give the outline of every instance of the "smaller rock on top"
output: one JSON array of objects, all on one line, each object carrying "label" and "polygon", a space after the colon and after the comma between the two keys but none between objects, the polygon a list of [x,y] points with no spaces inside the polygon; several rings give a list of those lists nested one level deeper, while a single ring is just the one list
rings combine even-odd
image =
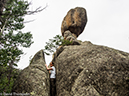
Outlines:
[{"label": "smaller rock on top", "polygon": [[80,7],[76,7],[76,8],[69,10],[67,14],[64,18],[62,22],[61,28],[61,32],[64,37],[64,35],[65,31],[69,30],[76,38],[82,33],[84,29],[87,22],[87,17],[86,10],[84,8]]}]

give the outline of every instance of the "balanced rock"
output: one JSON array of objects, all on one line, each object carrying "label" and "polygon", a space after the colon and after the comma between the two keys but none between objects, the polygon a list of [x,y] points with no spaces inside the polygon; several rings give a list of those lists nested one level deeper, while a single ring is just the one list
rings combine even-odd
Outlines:
[{"label": "balanced rock", "polygon": [[83,31],[87,22],[87,17],[86,10],[84,8],[80,7],[76,7],[76,8],[69,10],[67,14],[64,18],[62,22],[61,28],[61,32],[64,37],[64,32],[68,30],[77,38]]},{"label": "balanced rock", "polygon": [[57,49],[57,54],[53,60],[54,63],[57,71],[56,75],[57,89],[57,96],[129,96],[129,53],[127,53],[117,50],[104,46],[94,45],[91,43],[86,41],[81,43],[81,45],[75,45],[65,46],[58,50]]},{"label": "balanced rock", "polygon": [[50,91],[49,78],[49,74],[47,70],[46,71],[44,56],[43,50],[40,50],[40,51],[36,53],[32,60],[30,65],[26,68],[23,70],[22,71],[19,75],[19,76],[16,81],[13,88],[13,93],[15,93],[14,95],[16,94],[17,96],[17,93],[25,94],[25,92],[27,96],[29,93],[29,96],[31,95],[36,96],[49,96],[50,92],[48,91]]}]

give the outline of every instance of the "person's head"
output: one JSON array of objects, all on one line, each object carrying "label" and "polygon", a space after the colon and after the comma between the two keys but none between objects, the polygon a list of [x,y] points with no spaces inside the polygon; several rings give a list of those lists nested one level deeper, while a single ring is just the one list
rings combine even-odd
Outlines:
[{"label": "person's head", "polygon": [[50,62],[50,67],[54,66],[54,63],[52,62]]}]

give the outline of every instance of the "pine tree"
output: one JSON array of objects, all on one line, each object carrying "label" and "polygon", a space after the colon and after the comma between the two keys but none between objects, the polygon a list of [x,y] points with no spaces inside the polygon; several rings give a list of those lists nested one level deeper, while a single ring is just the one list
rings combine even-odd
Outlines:
[{"label": "pine tree", "polygon": [[33,38],[31,33],[29,32],[25,32],[25,33],[21,31],[25,26],[24,25],[24,16],[28,14],[30,15],[34,13],[42,11],[44,8],[40,10],[40,8],[37,8],[36,11],[28,11],[30,3],[24,0],[1,0],[0,3],[0,5],[3,5],[0,8],[0,43],[0,68],[4,68],[7,72],[6,77],[5,74],[1,72],[0,76],[0,86],[2,89],[1,88],[0,93],[6,90],[7,92],[11,92],[11,90],[13,83],[13,78],[12,74],[15,73],[13,66],[17,66],[17,63],[20,59],[20,57],[23,53],[22,48],[29,48],[33,42],[32,39]]}]

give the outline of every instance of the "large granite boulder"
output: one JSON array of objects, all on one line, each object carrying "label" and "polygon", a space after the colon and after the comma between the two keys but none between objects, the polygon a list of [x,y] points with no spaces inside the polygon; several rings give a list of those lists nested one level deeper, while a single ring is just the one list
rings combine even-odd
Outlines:
[{"label": "large granite boulder", "polygon": [[80,7],[76,7],[76,8],[69,10],[67,14],[64,18],[62,22],[61,28],[61,32],[64,37],[64,32],[68,30],[77,38],[83,31],[87,22],[87,17],[86,10],[84,8]]},{"label": "large granite boulder", "polygon": [[49,74],[47,70],[46,71],[44,56],[43,50],[39,50],[41,51],[37,52],[31,61],[31,64],[20,73],[18,78],[17,79],[17,80],[14,85],[13,89],[13,93],[14,95],[18,95],[18,93],[25,94],[26,92],[27,96],[29,94],[35,96],[49,96],[50,92],[49,93],[50,88],[49,81]]},{"label": "large granite boulder", "polygon": [[57,96],[129,96],[129,53],[127,53],[117,50],[104,46],[93,45],[92,43],[86,41],[82,43],[80,44],[82,45],[75,45],[65,46],[61,48],[57,51],[53,60],[54,61],[57,72],[56,76],[57,88]]}]

